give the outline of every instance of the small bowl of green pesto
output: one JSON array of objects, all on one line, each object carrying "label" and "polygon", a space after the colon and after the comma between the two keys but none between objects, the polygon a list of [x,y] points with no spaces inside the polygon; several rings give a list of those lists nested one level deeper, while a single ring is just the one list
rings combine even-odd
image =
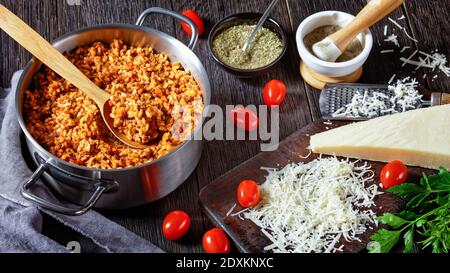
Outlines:
[{"label": "small bowl of green pesto", "polygon": [[285,53],[287,48],[287,41],[285,33],[279,23],[273,19],[269,17],[258,32],[246,51],[244,52],[242,48],[262,15],[258,13],[240,13],[225,18],[217,23],[212,29],[208,38],[208,44],[210,55],[223,69],[232,74],[242,77],[251,77],[263,74],[272,68],[281,60]]}]

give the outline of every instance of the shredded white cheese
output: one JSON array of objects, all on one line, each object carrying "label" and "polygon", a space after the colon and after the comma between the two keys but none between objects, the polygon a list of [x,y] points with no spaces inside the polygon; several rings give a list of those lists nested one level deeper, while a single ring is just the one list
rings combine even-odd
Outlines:
[{"label": "shredded white cheese", "polygon": [[400,44],[398,40],[398,36],[394,34],[392,34],[385,39],[384,40],[384,41],[389,42],[391,42],[398,47],[400,47]]},{"label": "shredded white cheese", "polygon": [[395,108],[401,108],[401,112],[404,112],[408,110],[416,108],[417,103],[421,100],[422,96],[417,89],[418,83],[416,79],[411,79],[409,76],[401,80],[397,80],[397,83],[393,85],[389,85],[388,88],[389,90],[393,91],[394,95],[390,100],[392,107],[388,112],[393,113],[399,112]]},{"label": "shredded white cheese", "polygon": [[367,163],[361,165],[348,160],[339,160],[335,157],[325,158],[321,157],[309,163],[292,163],[279,170],[273,170],[269,171],[265,181],[260,187],[262,200],[258,206],[249,210],[243,214],[245,218],[250,220],[256,224],[271,242],[264,250],[278,253],[295,252],[331,252],[342,251],[343,245],[339,242],[343,240],[349,241],[358,240],[358,236],[364,233],[370,225],[377,225],[376,215],[371,208],[375,206],[374,197],[379,194],[378,187],[373,181],[374,174]]},{"label": "shredded white cheese", "polygon": [[413,41],[417,43],[418,41],[418,40],[414,38],[409,34],[405,28],[403,28],[403,31],[408,38]]},{"label": "shredded white cheese", "polygon": [[398,22],[393,19],[389,17],[387,18],[397,27],[403,31],[408,38],[416,42],[419,42],[411,36],[407,31],[405,27],[401,26]]},{"label": "shredded white cheese", "polygon": [[235,213],[230,214],[230,216],[235,217],[233,216],[238,216],[247,211],[251,209],[250,208],[246,208],[242,210]]},{"label": "shredded white cheese", "polygon": [[396,76],[396,74],[393,74],[390,79],[389,78],[388,84],[391,84],[395,78]]},{"label": "shredded white cheese", "polygon": [[273,170],[277,170],[277,168],[270,167],[266,167],[262,166],[261,165],[260,170],[269,171]]},{"label": "shredded white cheese", "polygon": [[235,203],[229,210],[226,215],[227,217],[230,216],[234,209],[236,208],[237,204]]},{"label": "shredded white cheese", "polygon": [[304,159],[305,159],[309,158],[312,154],[312,150],[310,149],[308,149],[308,154],[304,155],[297,154],[298,157]]},{"label": "shredded white cheese", "polygon": [[333,114],[333,117],[374,117],[378,115],[380,111],[387,111],[388,109],[384,101],[388,99],[388,96],[382,93],[378,92],[374,92],[370,96],[367,90],[363,93],[358,91],[353,97],[351,103],[347,104],[346,106],[339,109]]},{"label": "shredded white cheese", "polygon": [[[450,68],[447,64],[447,57],[443,54],[436,52],[429,54],[422,51],[416,50],[413,55],[407,58],[407,59],[403,57],[399,59],[403,62],[403,67],[407,64],[416,66],[416,70],[422,67],[430,69],[434,71],[438,69],[448,77],[450,77]],[[418,56],[418,60],[412,60],[412,58],[418,53],[425,58],[419,57]]]},{"label": "shredded white cheese", "polygon": [[[402,67],[403,67],[407,64],[416,66],[415,70],[422,68],[432,69],[434,72],[437,68],[448,77],[450,77],[450,68],[447,64],[447,57],[443,54],[438,53],[436,48],[436,50],[430,54],[422,51],[416,50],[407,58],[401,56],[400,60],[403,62]],[[414,38],[407,32],[406,28],[402,26],[395,20],[389,17],[388,16],[389,21],[393,23],[396,27],[400,29],[405,33],[406,37],[415,42],[418,42],[418,40]],[[394,43],[396,46],[401,47],[396,34],[392,34],[383,41]],[[402,53],[407,49],[411,47],[405,46],[401,49],[400,53]],[[417,53],[422,54],[414,61],[413,58]],[[385,24],[384,31],[384,36],[388,35],[387,34],[387,27]],[[381,50],[380,53],[387,53],[392,52],[389,50]],[[400,20],[405,19],[405,17],[403,16],[397,19]],[[423,76],[424,78],[427,76]]]},{"label": "shredded white cheese", "polygon": [[388,49],[390,50],[381,50],[380,53],[383,54],[389,53],[393,53],[395,51],[392,49]]},{"label": "shredded white cheese", "polygon": [[403,27],[393,19],[390,17],[388,17],[388,20],[391,21],[394,25],[400,29],[403,29]]},{"label": "shredded white cheese", "polygon": [[402,53],[406,50],[410,48],[410,46],[405,46],[401,49],[400,53]]},{"label": "shredded white cheese", "polygon": [[[416,80],[409,77],[399,80],[394,84],[390,84],[395,77],[395,73],[389,81],[388,90],[392,91],[393,96],[389,98],[386,94],[378,92],[373,92],[370,96],[368,91],[363,92],[357,92],[353,97],[351,102],[345,106],[337,110],[333,115],[333,117],[363,117],[370,118],[384,114],[392,114],[409,110],[415,108],[422,97],[416,88],[418,84]],[[385,102],[388,101],[389,105]]]},{"label": "shredded white cheese", "polygon": [[[401,60],[405,63],[402,64],[402,67],[406,65],[406,61],[408,61],[412,59],[418,52],[420,50],[415,50],[407,59],[403,58],[403,57],[399,59]],[[403,59],[405,60],[402,60]]]}]

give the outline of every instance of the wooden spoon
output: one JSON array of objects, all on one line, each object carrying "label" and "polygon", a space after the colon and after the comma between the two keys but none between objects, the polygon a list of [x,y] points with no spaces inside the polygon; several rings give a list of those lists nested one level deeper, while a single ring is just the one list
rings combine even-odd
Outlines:
[{"label": "wooden spoon", "polygon": [[405,1],[403,0],[371,0],[348,25],[317,43],[312,46],[314,54],[319,58],[325,61],[331,62],[335,62],[340,55],[344,52],[357,35],[376,23],[396,9]]},{"label": "wooden spoon", "polygon": [[110,94],[101,89],[86,76],[75,66],[49,43],[42,37],[18,17],[2,5],[0,3],[0,27],[10,36],[43,63],[55,72],[81,90],[96,103],[99,108],[104,121],[109,129],[115,137],[125,144],[133,148],[142,149],[150,147],[130,140],[123,133],[113,126],[113,120],[111,117],[111,107],[108,102],[111,98]]}]

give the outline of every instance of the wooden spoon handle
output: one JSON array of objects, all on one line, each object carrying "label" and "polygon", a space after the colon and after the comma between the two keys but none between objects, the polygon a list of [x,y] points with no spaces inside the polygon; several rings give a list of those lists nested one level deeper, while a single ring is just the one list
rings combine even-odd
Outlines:
[{"label": "wooden spoon handle", "polygon": [[78,88],[83,91],[100,106],[103,106],[106,101],[110,98],[109,94],[101,89],[96,85],[66,58],[42,37],[18,17],[2,5],[0,3],[0,28],[2,29],[10,36],[37,58],[55,72]]},{"label": "wooden spoon handle", "polygon": [[330,38],[341,51],[344,52],[349,44],[350,44],[357,35],[365,30],[382,19],[400,6],[405,0],[371,0],[358,14],[351,23],[335,33],[331,35],[330,34]]}]

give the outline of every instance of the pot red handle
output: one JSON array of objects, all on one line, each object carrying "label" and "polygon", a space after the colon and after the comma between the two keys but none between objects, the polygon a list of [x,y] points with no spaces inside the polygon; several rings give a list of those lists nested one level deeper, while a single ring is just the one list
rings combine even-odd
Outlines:
[{"label": "pot red handle", "polygon": [[144,11],[140,16],[135,25],[142,26],[144,22],[148,15],[156,13],[170,16],[182,21],[189,25],[192,31],[192,33],[190,41],[188,45],[188,47],[192,50],[194,49],[198,40],[198,30],[195,24],[188,18],[176,12],[162,8],[158,7],[153,7]]}]

